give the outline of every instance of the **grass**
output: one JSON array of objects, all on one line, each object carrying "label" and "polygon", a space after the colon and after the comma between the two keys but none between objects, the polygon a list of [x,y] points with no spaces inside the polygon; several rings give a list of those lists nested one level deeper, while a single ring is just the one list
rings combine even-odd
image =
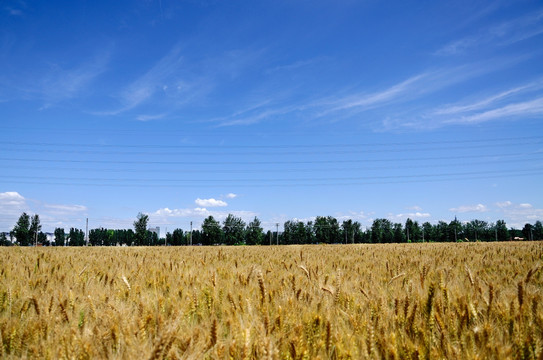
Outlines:
[{"label": "grass", "polygon": [[539,242],[503,243],[351,245],[259,247],[75,248],[0,248],[0,358],[11,359],[19,358],[206,359],[331,359],[388,358],[392,359],[451,358],[463,359],[496,358],[543,359],[543,312],[541,303],[543,284],[543,244]]}]

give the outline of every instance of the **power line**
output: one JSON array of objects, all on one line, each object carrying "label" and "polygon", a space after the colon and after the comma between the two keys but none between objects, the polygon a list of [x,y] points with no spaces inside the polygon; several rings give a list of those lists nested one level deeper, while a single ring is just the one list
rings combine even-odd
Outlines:
[{"label": "power line", "polygon": [[[456,163],[422,164],[395,165],[394,169],[406,169],[404,168],[414,169],[448,167],[446,168],[461,166],[463,167],[495,164],[532,162],[534,161],[543,160],[543,158],[525,158],[491,160],[472,162],[466,162],[471,159],[464,159],[464,161]],[[153,171],[159,171],[159,169],[137,168],[82,168],[51,166],[35,166],[13,165],[8,164],[1,166],[6,169],[19,169],[42,170],[68,170],[72,172],[82,172],[89,171],[133,173],[137,173]],[[187,169],[167,168],[168,173],[211,173],[215,174],[220,173],[230,173],[234,174],[241,173],[275,173],[279,170],[270,168],[256,169]],[[337,167],[315,168],[280,168],[281,173],[288,173],[293,172],[297,173],[308,172],[335,171],[360,171],[381,170],[390,169],[390,166],[376,166],[372,167]],[[489,158],[494,156],[485,155],[472,158]]]},{"label": "power line", "polygon": [[202,149],[217,148],[222,150],[227,149],[272,149],[334,148],[370,147],[377,146],[419,146],[423,145],[464,144],[471,144],[491,143],[495,146],[504,146],[503,142],[512,142],[517,147],[520,141],[524,144],[528,142],[538,142],[543,140],[542,136],[528,136],[526,137],[496,138],[469,140],[418,141],[416,142],[381,142],[325,144],[300,144],[284,145],[280,144],[274,145],[210,145],[206,144],[192,145],[182,144],[178,145],[150,144],[139,144],[135,145],[129,144],[103,144],[81,143],[63,143],[31,142],[3,141],[2,144],[7,145],[20,146],[67,147],[72,148],[76,147],[107,148],[162,149]]},{"label": "power line", "polygon": [[[88,177],[84,178],[59,176],[40,176],[39,179],[50,180],[65,180],[69,181],[73,180],[90,181],[119,182],[156,182],[181,183],[200,182],[198,183],[212,182],[242,182],[246,181],[269,182],[304,181],[310,181],[314,182],[323,181],[340,181],[363,180],[369,180],[403,178],[435,177],[448,176],[457,176],[485,174],[500,174],[504,172],[503,170],[478,170],[480,171],[452,173],[437,173],[409,175],[388,175],[366,176],[338,177],[284,178],[222,178],[206,179],[208,178],[192,179],[142,178],[116,178]],[[534,171],[543,171],[540,169],[533,170],[527,169],[508,169],[508,172],[520,173]],[[0,175],[0,178],[9,179],[19,179],[21,176],[11,175]]]},{"label": "power line", "polygon": [[[543,170],[532,170],[528,171],[524,170],[508,170],[507,172],[499,171],[452,173],[413,175],[404,176],[402,175],[388,176],[340,178],[304,179],[280,179],[280,181],[327,181],[320,183],[298,182],[278,184],[279,183],[264,183],[270,179],[259,180],[263,183],[256,184],[254,183],[236,183],[233,181],[260,181],[258,180],[235,179],[227,180],[189,180],[185,183],[171,184],[152,183],[152,187],[164,187],[166,188],[184,186],[182,187],[224,187],[224,182],[229,182],[228,186],[233,187],[241,186],[246,187],[280,187],[284,186],[288,187],[301,186],[324,186],[378,184],[439,182],[468,180],[479,179],[504,178],[541,175],[543,174]],[[124,187],[148,187],[150,183],[86,183],[64,182],[55,182],[39,180],[32,181],[16,179],[17,184],[30,184],[51,185],[74,186]],[[202,184],[206,181],[212,181],[216,184]],[[435,179],[438,177],[446,177],[441,179]]]},{"label": "power line", "polygon": [[[435,151],[468,150],[490,148],[519,147],[517,143],[510,144],[492,143],[493,144],[475,145],[468,146],[462,145],[443,147],[422,147],[409,149],[399,148],[373,149],[375,148],[367,149],[333,150],[325,146],[315,146],[313,150],[302,151],[286,150],[282,151],[262,152],[263,151],[239,152],[225,151],[226,149],[214,151],[182,152],[160,152],[138,151],[108,151],[86,150],[76,150],[72,149],[66,150],[51,149],[47,148],[43,149],[14,149],[11,147],[4,147],[0,146],[0,150],[9,151],[33,153],[34,152],[60,154],[80,154],[103,155],[145,155],[149,156],[156,155],[164,156],[187,155],[205,156],[210,155],[302,155],[333,154],[338,155],[366,153],[393,153],[409,151],[411,152],[430,151]],[[540,142],[532,142],[537,145]],[[339,145],[336,147],[344,147]],[[271,148],[269,150],[277,150]]]},{"label": "power line", "polygon": [[[86,160],[72,159],[48,159],[26,158],[20,158],[0,157],[1,161],[33,162],[56,163],[83,163],[98,164],[102,163],[107,164],[150,164],[173,165],[252,165],[293,164],[343,163],[385,162],[410,161],[452,160],[457,159],[465,159],[467,156],[457,156],[424,157],[412,158],[407,157],[399,158],[375,159],[338,159],[332,160],[328,159],[314,160],[272,160],[250,161],[176,161],[173,160],[167,161],[133,160],[94,160],[90,159]],[[484,157],[490,157],[495,158],[513,156],[523,156],[527,153],[505,153],[507,154],[498,154],[474,156],[470,155],[471,158]],[[539,152],[528,153],[529,154],[539,154]]]}]

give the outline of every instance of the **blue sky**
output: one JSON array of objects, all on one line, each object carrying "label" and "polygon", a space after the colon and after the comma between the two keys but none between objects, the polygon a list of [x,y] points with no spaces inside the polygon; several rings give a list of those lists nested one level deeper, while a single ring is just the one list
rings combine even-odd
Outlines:
[{"label": "blue sky", "polygon": [[409,217],[420,222],[481,219],[492,222],[503,218],[510,227],[543,219],[543,5],[537,1],[250,1],[122,1],[97,3],[73,1],[30,2],[5,0],[0,3],[0,231],[9,231],[22,211],[39,214],[46,232],[58,227],[89,227],[129,228],[139,211],[150,215],[150,225],[167,229],[197,227],[208,214],[222,220],[229,212],[248,220],[258,215],[266,229],[290,219],[310,220],[318,215],[357,220],[367,228],[376,217],[403,222]]}]

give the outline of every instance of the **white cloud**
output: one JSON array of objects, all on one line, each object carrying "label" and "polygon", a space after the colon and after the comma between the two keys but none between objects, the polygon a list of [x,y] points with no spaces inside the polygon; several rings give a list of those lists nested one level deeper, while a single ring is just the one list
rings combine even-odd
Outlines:
[{"label": "white cloud", "polygon": [[44,209],[48,210],[53,213],[58,214],[64,214],[79,213],[87,211],[87,207],[82,205],[70,205],[50,204],[44,204],[43,207]]},{"label": "white cloud", "polygon": [[404,221],[408,219],[408,218],[412,220],[422,219],[426,219],[431,217],[431,213],[426,213],[418,212],[419,211],[412,213],[402,213],[393,215],[393,214],[389,215],[389,219],[393,221]]},{"label": "white cloud", "polygon": [[237,197],[238,195],[234,193],[230,193],[228,194],[224,197],[231,199],[233,199]]},{"label": "white cloud", "polygon": [[180,220],[184,220],[185,225],[189,223],[189,221],[194,221],[194,227],[197,228],[200,222],[209,216],[213,216],[216,220],[221,221],[225,219],[230,214],[242,218],[247,223],[253,220],[258,214],[251,211],[239,210],[237,211],[211,210],[204,207],[197,207],[195,208],[175,209],[163,208],[159,209],[150,215],[150,222],[159,225],[168,225],[170,224],[176,226],[180,223]]},{"label": "white cloud", "polygon": [[338,214],[335,216],[336,218],[340,223],[346,220],[361,221],[365,221],[373,214],[362,211],[357,212],[353,211],[351,211],[345,214],[343,213]]},{"label": "white cloud", "polygon": [[434,55],[447,56],[461,54],[473,49],[479,49],[485,46],[504,46],[513,44],[517,42],[525,40],[543,33],[543,11],[539,11],[507,21],[501,23],[487,28],[474,35],[450,42],[438,50]]},{"label": "white cloud", "polygon": [[508,226],[518,228],[522,229],[527,222],[532,224],[536,221],[543,221],[543,209],[537,208],[531,204],[527,203],[523,203],[517,204],[510,201],[503,202],[498,202],[497,204],[499,213],[501,213]]},{"label": "white cloud", "polygon": [[196,204],[201,207],[225,207],[229,205],[224,201],[212,198],[208,199],[203,199],[197,198],[195,201]]},{"label": "white cloud", "polygon": [[512,202],[510,201],[505,201],[503,202],[497,202],[496,205],[500,208],[504,208],[508,207],[512,205]]},{"label": "white cloud", "polygon": [[504,101],[512,97],[523,93],[536,91],[543,88],[543,79],[538,79],[538,80],[502,91],[498,93],[475,101],[475,102],[464,104],[448,105],[434,110],[431,114],[432,116],[453,115],[463,114],[480,110],[487,110],[490,106]]},{"label": "white cloud", "polygon": [[84,222],[84,216],[88,207],[81,205],[57,204],[51,204],[33,199],[28,199],[17,192],[8,192],[0,193],[0,231],[7,231],[11,229],[20,215],[24,212],[28,214],[38,214],[43,227],[43,231],[52,231],[56,227],[60,227],[81,226]]},{"label": "white cloud", "polygon": [[456,208],[450,208],[449,210],[452,212],[458,213],[475,212],[487,212],[488,210],[487,206],[486,206],[482,204],[477,204],[475,205],[463,205]]},{"label": "white cloud", "polygon": [[480,123],[493,120],[505,118],[516,118],[530,116],[538,116],[543,115],[543,96],[535,99],[527,101],[513,103],[478,113],[454,118],[444,121],[447,124],[461,124],[472,123],[470,124]]},{"label": "white cloud", "polygon": [[420,206],[414,205],[415,206],[407,207],[408,211],[409,210],[417,211],[418,212],[422,211],[422,208]]},{"label": "white cloud", "polygon": [[24,204],[25,200],[26,199],[17,192],[3,192],[5,193],[0,193],[0,204],[3,205],[17,205]]},{"label": "white cloud", "polygon": [[156,115],[140,115],[136,117],[137,120],[143,122],[151,121],[154,120],[158,120],[163,118],[167,115],[165,114],[158,114]]},{"label": "white cloud", "polygon": [[8,228],[12,226],[17,217],[23,212],[28,212],[28,207],[26,199],[21,195],[17,192],[6,192],[0,193],[0,231],[7,231]]},{"label": "white cloud", "polygon": [[132,109],[147,100],[158,91],[163,91],[165,85],[164,82],[168,80],[178,71],[181,65],[182,59],[180,52],[180,47],[176,46],[165,56],[159,61],[145,74],[128,86],[122,94],[122,98],[126,106],[121,111]]}]

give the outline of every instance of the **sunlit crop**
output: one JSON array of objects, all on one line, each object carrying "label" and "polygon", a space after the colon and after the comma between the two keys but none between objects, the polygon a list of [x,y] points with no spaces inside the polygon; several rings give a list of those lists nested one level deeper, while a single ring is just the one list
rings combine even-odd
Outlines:
[{"label": "sunlit crop", "polygon": [[348,245],[259,247],[63,248],[0,248],[0,358],[42,358],[197,359],[305,359],[388,358],[392,359],[449,358],[541,358],[543,354],[543,269],[543,244],[538,242],[509,243]]}]

